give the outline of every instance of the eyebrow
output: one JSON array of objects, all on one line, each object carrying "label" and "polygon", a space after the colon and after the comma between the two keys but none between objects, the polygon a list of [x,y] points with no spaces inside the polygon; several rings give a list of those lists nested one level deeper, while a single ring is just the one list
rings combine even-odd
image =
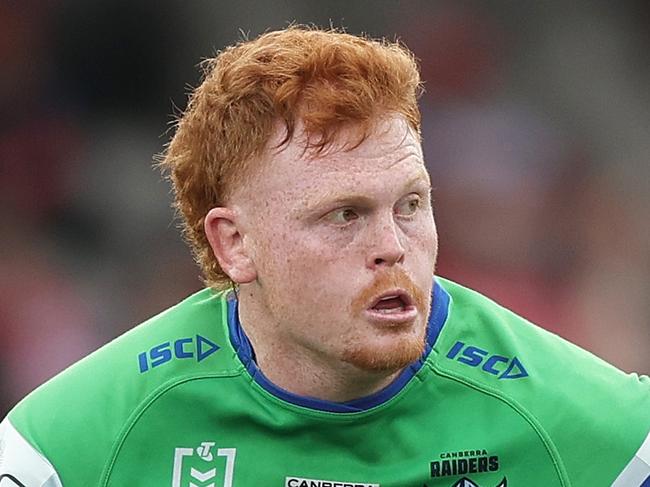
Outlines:
[{"label": "eyebrow", "polygon": [[[369,206],[373,201],[372,199],[365,196],[354,193],[348,193],[336,197],[331,200],[327,194],[310,202],[309,206],[312,208],[319,208],[325,205],[338,205],[361,206]],[[431,185],[425,169],[411,178],[401,186],[400,192],[404,192],[408,189],[423,183],[427,186],[427,190],[431,190]]]}]

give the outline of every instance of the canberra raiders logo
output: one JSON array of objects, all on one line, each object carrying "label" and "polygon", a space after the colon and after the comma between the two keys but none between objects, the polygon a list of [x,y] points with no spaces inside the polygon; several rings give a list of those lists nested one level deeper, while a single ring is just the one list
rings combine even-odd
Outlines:
[{"label": "canberra raiders logo", "polygon": [[[451,487],[491,487],[489,486],[481,486],[468,478],[464,477],[452,485]],[[507,487],[507,479],[504,477],[500,483],[496,487]]]},{"label": "canberra raiders logo", "polygon": [[216,448],[214,442],[203,442],[196,448],[175,448],[172,482],[172,487],[232,487],[233,483],[236,448]]}]

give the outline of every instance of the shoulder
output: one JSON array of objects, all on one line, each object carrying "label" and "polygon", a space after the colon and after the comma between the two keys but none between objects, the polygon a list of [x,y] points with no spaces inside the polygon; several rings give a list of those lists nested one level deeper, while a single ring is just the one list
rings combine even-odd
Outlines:
[{"label": "shoulder", "polygon": [[65,479],[66,470],[73,471],[89,485],[98,484],[99,475],[124,429],[137,415],[161,394],[188,379],[206,376],[232,376],[241,373],[241,367],[233,358],[227,330],[227,303],[225,294],[216,294],[206,288],[124,334],[72,366],[31,393],[9,413],[8,422],[37,452],[50,461]]},{"label": "shoulder", "polygon": [[648,377],[625,373],[577,346],[529,322],[481,295],[447,280],[439,279],[440,283],[449,294],[451,302],[448,321],[436,346],[436,367],[442,372],[507,402],[530,422],[548,442],[569,473],[585,480],[589,470],[611,471],[612,481],[639,450],[650,430],[650,381]]}]

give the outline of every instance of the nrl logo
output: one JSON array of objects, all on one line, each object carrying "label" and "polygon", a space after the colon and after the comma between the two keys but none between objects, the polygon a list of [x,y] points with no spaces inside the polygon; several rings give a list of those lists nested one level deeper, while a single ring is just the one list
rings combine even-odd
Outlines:
[{"label": "nrl logo", "polygon": [[215,442],[202,442],[198,448],[175,448],[172,482],[172,487],[232,487],[233,483],[234,468],[236,453],[236,448],[215,448]]},{"label": "nrl logo", "polygon": [[[452,485],[451,487],[481,487],[481,486],[470,479],[466,477],[464,477]],[[504,477],[500,483],[496,486],[494,487],[507,487],[507,479]]]}]

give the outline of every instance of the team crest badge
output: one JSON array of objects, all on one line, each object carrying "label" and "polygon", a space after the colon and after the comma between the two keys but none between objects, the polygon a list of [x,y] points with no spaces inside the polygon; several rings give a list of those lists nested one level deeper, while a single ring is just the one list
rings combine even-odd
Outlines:
[{"label": "team crest badge", "polygon": [[217,448],[215,442],[203,442],[196,448],[179,447],[175,449],[172,482],[172,487],[232,487],[233,481],[236,452],[236,448]]}]

